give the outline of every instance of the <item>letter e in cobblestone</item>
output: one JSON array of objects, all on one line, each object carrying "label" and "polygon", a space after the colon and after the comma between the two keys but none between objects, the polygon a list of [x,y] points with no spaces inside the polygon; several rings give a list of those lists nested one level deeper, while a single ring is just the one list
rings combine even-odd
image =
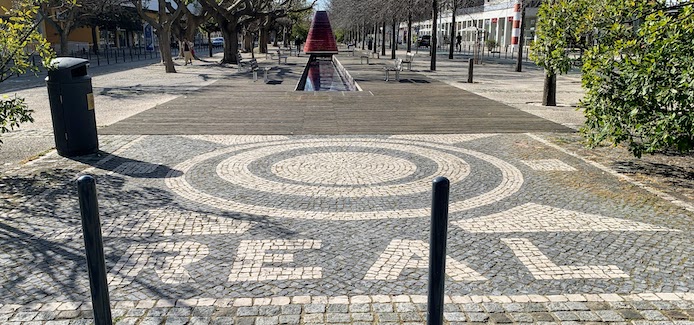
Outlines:
[{"label": "letter e in cobblestone", "polygon": [[268,251],[275,251],[319,249],[321,245],[321,241],[317,240],[245,240],[240,243],[228,280],[229,282],[246,281],[263,281],[297,279],[318,279],[322,277],[322,268],[318,267],[279,267],[279,264],[291,263],[294,262],[294,254],[288,254],[268,253]]}]

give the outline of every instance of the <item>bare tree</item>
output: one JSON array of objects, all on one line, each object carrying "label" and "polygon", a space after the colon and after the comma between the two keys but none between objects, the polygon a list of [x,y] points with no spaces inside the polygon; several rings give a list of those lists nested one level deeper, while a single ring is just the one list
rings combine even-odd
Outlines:
[{"label": "bare tree", "polygon": [[156,18],[154,18],[148,15],[143,8],[142,1],[140,0],[131,0],[141,18],[151,25],[154,29],[158,39],[160,50],[166,73],[176,73],[176,72],[171,54],[171,46],[170,44],[172,27],[182,15],[185,6],[179,6],[172,12],[167,11],[167,4],[166,0],[157,0],[158,8]]},{"label": "bare tree", "polygon": [[68,0],[51,0],[40,3],[40,14],[45,20],[50,25],[55,29],[60,38],[60,44],[59,55],[67,55],[69,50],[69,36],[71,32],[80,27],[88,26],[92,20],[102,16],[111,15],[116,11],[121,10],[121,6],[125,0],[78,0],[74,1]]}]

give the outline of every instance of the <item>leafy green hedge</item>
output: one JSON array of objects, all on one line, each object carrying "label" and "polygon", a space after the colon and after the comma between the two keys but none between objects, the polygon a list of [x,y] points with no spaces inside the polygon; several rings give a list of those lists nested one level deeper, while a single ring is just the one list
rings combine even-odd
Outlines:
[{"label": "leafy green hedge", "polygon": [[675,149],[683,153],[694,149],[694,9],[690,6],[684,6],[676,13],[659,10],[644,13],[646,18],[634,23],[635,37],[627,37],[623,22],[607,24],[601,30],[603,38],[598,40],[599,45],[589,48],[584,58],[583,73],[583,85],[587,90],[587,94],[581,104],[585,111],[586,123],[581,131],[586,137],[590,145],[596,145],[606,140],[615,144],[626,143],[633,154],[640,157],[644,153],[651,153],[664,150]]}]

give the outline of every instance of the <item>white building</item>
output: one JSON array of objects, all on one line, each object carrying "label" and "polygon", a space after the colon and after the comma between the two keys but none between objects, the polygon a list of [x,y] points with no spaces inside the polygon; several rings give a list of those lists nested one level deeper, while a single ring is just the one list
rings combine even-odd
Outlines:
[{"label": "white building", "polygon": [[[491,40],[495,40],[499,50],[503,51],[508,48],[510,50],[514,13],[514,6],[517,0],[483,0],[484,4],[479,6],[459,9],[456,16],[456,34],[461,33],[463,46],[473,45],[477,35],[482,43]],[[452,21],[452,11],[441,11],[438,19],[437,36],[440,45],[448,45]],[[535,28],[537,12],[537,8],[527,8],[525,16],[525,28],[524,33],[525,45],[535,37]],[[414,23],[412,33],[417,36],[426,35],[431,35],[432,19]],[[404,36],[407,30],[406,23],[400,25],[400,34]]]}]

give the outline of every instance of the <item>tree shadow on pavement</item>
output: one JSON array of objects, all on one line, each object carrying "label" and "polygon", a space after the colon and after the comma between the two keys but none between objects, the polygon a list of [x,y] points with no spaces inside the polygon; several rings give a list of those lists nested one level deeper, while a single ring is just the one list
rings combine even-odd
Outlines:
[{"label": "tree shadow on pavement", "polygon": [[[143,161],[124,157],[101,151],[97,154],[70,158],[74,160],[101,170],[108,171],[112,173],[135,178],[154,178],[177,177],[182,175],[182,172],[161,164],[155,164]],[[104,157],[108,157],[108,160],[100,159],[96,161],[95,157]]]},{"label": "tree shadow on pavement", "polygon": [[[0,265],[3,275],[0,280],[0,303],[12,303],[25,304],[37,301],[89,301],[89,288],[84,245],[81,236],[62,238],[56,235],[66,231],[81,234],[81,220],[75,178],[84,170],[72,169],[53,169],[27,176],[6,176],[0,179]],[[223,218],[252,221],[258,223],[251,231],[265,237],[280,238],[290,238],[296,235],[294,231],[266,217],[240,214],[233,212],[210,211],[207,206],[179,200],[156,179],[174,175],[179,176],[183,174],[168,167],[118,156],[96,167],[110,172],[96,174],[97,192],[101,220],[114,220],[143,213],[143,211],[161,209],[194,216],[212,214]],[[172,240],[165,237],[152,238],[148,237],[138,238],[107,237],[105,241],[107,268],[114,267],[129,242]],[[137,278],[133,280],[147,295],[161,299],[177,299],[182,297],[176,286],[172,287],[151,278]],[[98,155],[92,155],[76,160],[94,166]],[[197,286],[188,288],[194,297]],[[147,214],[142,220],[134,222],[147,222]],[[142,175],[141,170],[151,171]],[[128,292],[127,287],[119,293]],[[119,167],[124,165],[132,167],[127,168]]]}]

